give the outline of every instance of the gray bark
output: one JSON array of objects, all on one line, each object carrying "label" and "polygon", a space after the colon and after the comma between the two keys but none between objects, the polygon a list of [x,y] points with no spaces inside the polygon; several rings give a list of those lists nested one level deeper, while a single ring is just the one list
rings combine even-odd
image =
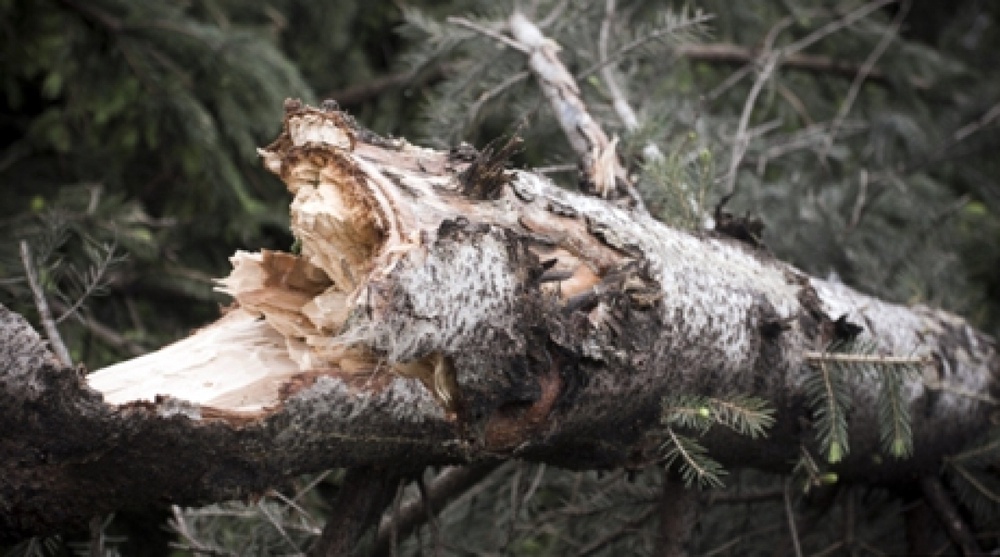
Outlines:
[{"label": "gray bark", "polygon": [[0,538],[10,539],[83,525],[94,515],[157,503],[193,504],[253,496],[291,476],[333,467],[462,463],[518,457],[574,468],[641,467],[659,460],[655,438],[663,396],[677,392],[725,397],[737,393],[765,397],[778,413],[768,438],[752,440],[715,430],[705,440],[712,455],[729,465],[786,470],[803,445],[815,447],[802,385],[810,370],[806,356],[831,342],[839,315],[861,326],[883,355],[927,355],[932,363],[904,387],[912,417],[916,453],[911,459],[871,459],[880,450],[871,379],[854,378],[850,453],[835,469],[845,481],[900,482],[928,470],[986,428],[999,365],[994,343],[955,316],[931,308],[890,305],[834,283],[809,278],[756,247],[711,234],[680,231],[613,203],[567,192],[529,171],[506,171],[502,158],[465,151],[437,152],[375,137],[337,112],[289,104],[283,134],[261,154],[293,193],[292,229],[303,242],[302,254],[237,255],[233,275],[223,283],[240,307],[190,338],[160,351],[84,377],[58,364],[26,321],[0,307],[0,524]]}]

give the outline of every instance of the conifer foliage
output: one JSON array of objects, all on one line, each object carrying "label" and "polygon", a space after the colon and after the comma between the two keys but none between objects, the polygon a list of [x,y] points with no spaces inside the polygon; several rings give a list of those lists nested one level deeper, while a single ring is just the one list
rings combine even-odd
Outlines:
[{"label": "conifer foliage", "polygon": [[[992,56],[1000,45],[1000,6],[969,0],[950,3],[880,0],[663,3],[640,0],[496,2],[317,3],[301,0],[239,1],[0,0],[0,188],[0,303],[41,322],[35,294],[41,289],[72,361],[92,368],[155,348],[212,318],[223,299],[210,290],[236,248],[289,247],[285,189],[260,168],[255,149],[275,136],[283,99],[351,95],[351,109],[379,134],[405,134],[441,148],[515,133],[524,139],[516,164],[538,168],[569,189],[580,188],[576,157],[523,53],[506,41],[511,13],[520,8],[557,47],[590,113],[617,144],[628,176],[652,214],[672,225],[704,232],[724,219],[753,223],[751,240],[814,275],[828,276],[891,301],[939,305],[969,317],[986,331],[1000,332],[1000,130],[1000,73]],[[777,472],[724,468],[698,441],[722,429],[753,442],[776,427],[768,402],[734,392],[723,398],[680,393],[664,399],[660,427],[653,434],[663,456],[658,465],[638,470],[566,471],[527,462],[488,463],[476,475],[430,469],[402,482],[380,525],[360,542],[358,554],[653,555],[670,546],[662,534],[685,512],[699,518],[681,543],[691,555],[954,553],[1000,548],[999,430],[982,432],[982,442],[941,462],[944,474],[910,485],[841,485],[836,467],[852,449],[846,418],[859,403],[876,405],[884,459],[914,458],[910,417],[901,392],[902,379],[926,374],[922,356],[877,353],[864,334],[852,342],[823,345],[807,358],[804,388],[820,455],[802,447],[800,460]],[[292,481],[257,500],[96,521],[91,532],[23,541],[10,555],[102,554],[251,555],[304,554],[318,538],[345,474],[335,471]],[[926,516],[957,520],[975,532],[974,545]],[[846,387],[848,374],[862,375],[873,389],[862,396]],[[168,531],[169,540],[144,539],[142,523]]]}]

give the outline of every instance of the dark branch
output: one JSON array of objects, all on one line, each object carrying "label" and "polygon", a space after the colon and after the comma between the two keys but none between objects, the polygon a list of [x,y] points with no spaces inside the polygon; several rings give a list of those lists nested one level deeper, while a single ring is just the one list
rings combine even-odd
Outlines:
[{"label": "dark branch", "polygon": [[377,524],[382,513],[392,500],[401,477],[397,471],[387,471],[368,466],[348,469],[338,495],[332,507],[330,516],[320,537],[309,551],[309,557],[330,557],[350,555],[361,538],[370,527]]},{"label": "dark branch", "polygon": [[982,553],[968,526],[960,514],[938,478],[930,476],[923,476],[920,481],[921,488],[928,503],[939,519],[952,541],[961,551],[964,556],[982,555]]},{"label": "dark branch", "polygon": [[376,556],[387,556],[391,554],[392,532],[396,531],[397,539],[401,540],[405,539],[430,519],[427,510],[427,506],[439,512],[450,503],[484,479],[500,465],[502,461],[489,461],[461,467],[453,467],[440,474],[426,489],[426,499],[421,497],[403,506],[390,524],[383,524],[379,531],[372,554]]}]

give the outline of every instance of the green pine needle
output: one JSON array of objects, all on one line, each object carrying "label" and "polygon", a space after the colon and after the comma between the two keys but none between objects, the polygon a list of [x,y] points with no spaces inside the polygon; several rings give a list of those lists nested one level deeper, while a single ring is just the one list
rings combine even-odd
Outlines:
[{"label": "green pine needle", "polygon": [[738,395],[727,399],[694,395],[676,395],[665,398],[663,405],[663,424],[695,430],[703,434],[713,425],[718,424],[728,428],[740,434],[756,438],[766,436],[766,430],[774,424],[774,410],[767,406],[767,401],[760,398]]},{"label": "green pine needle", "polygon": [[880,441],[883,451],[896,458],[904,458],[913,454],[911,420],[908,404],[903,391],[905,381],[914,379],[918,374],[919,370],[913,359],[880,357],[877,344],[869,339],[831,345],[830,354],[838,354],[837,358],[824,358],[820,356],[811,361],[818,371],[806,381],[805,387],[814,411],[818,439],[829,463],[839,462],[849,451],[846,416],[850,410],[852,402],[847,380],[848,374],[857,378],[864,377],[877,385],[876,405]]},{"label": "green pine needle", "polygon": [[805,389],[811,405],[814,410],[814,420],[818,438],[823,452],[827,455],[827,460],[831,463],[839,462],[848,452],[848,433],[846,415],[851,406],[851,399],[842,372],[837,365],[822,361],[818,363],[817,372],[813,374],[805,381]]},{"label": "green pine needle", "polygon": [[686,487],[691,487],[695,482],[701,488],[717,488],[725,486],[722,477],[728,473],[720,463],[709,456],[706,448],[693,439],[676,433],[671,428],[666,427],[668,438],[660,448],[665,451],[664,461],[667,468],[678,461],[679,471]]}]

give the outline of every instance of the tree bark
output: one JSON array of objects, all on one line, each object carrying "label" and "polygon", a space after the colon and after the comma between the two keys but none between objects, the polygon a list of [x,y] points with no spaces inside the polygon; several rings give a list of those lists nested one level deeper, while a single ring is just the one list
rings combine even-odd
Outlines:
[{"label": "tree bark", "polygon": [[986,427],[999,365],[993,342],[955,316],[923,306],[908,308],[869,298],[842,285],[807,277],[759,248],[718,235],[674,230],[642,213],[557,188],[542,176],[506,169],[505,149],[435,151],[377,137],[329,106],[319,110],[291,102],[286,108],[284,132],[260,154],[293,192],[292,225],[302,253],[237,253],[233,273],[220,284],[237,302],[224,318],[174,345],[86,376],[60,366],[25,320],[0,307],[0,537],[10,539],[82,526],[94,515],[158,503],[193,504],[252,497],[290,476],[338,466],[398,467],[520,457],[575,468],[640,467],[659,460],[655,432],[664,396],[679,393],[725,397],[736,393],[766,398],[777,414],[768,438],[753,440],[715,429],[703,440],[713,456],[728,465],[787,470],[803,446],[816,446],[802,383],[813,371],[806,356],[835,340],[838,316],[860,325],[882,355],[928,355],[923,377],[909,379],[902,390],[911,410],[915,455],[907,460],[871,458],[880,449],[873,377],[851,377],[850,452],[834,469],[844,481],[900,482],[937,469],[942,456],[954,452]]}]

